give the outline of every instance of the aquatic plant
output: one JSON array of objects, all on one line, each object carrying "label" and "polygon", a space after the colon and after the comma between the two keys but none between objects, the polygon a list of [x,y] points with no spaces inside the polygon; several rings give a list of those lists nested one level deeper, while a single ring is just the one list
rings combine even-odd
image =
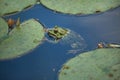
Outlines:
[{"label": "aquatic plant", "polygon": [[8,26],[6,22],[1,18],[0,19],[0,40],[2,40],[2,38],[3,38],[7,35],[8,31]]},{"label": "aquatic plant", "polygon": [[120,66],[120,49],[116,48],[105,48],[101,49],[98,49],[91,51],[80,54],[77,56],[67,61],[63,66],[59,74],[59,80],[100,80],[98,79],[103,80],[120,80],[120,68],[119,70]]},{"label": "aquatic plant", "polygon": [[28,8],[33,5],[36,4],[37,0],[0,0],[0,16],[1,16],[14,13],[21,11],[24,9]]},{"label": "aquatic plant", "polygon": [[5,0],[0,0],[0,16],[2,16],[15,13],[18,12],[19,12],[34,5],[38,2],[48,8],[57,12],[65,13],[70,14],[92,14],[106,11],[112,8],[116,8],[116,7],[120,6],[120,0],[91,0],[93,1],[89,0],[11,0],[13,1]]},{"label": "aquatic plant", "polygon": [[[20,26],[17,26],[8,33],[10,34],[7,34],[6,32],[2,33],[4,32],[0,31],[0,34],[3,34],[8,36],[6,38],[1,40],[0,43],[0,60],[15,58],[20,56],[32,50],[41,43],[43,38],[44,38],[44,31],[43,27],[39,22],[34,19],[29,19],[31,20],[28,20],[20,24]],[[0,30],[1,30],[1,27],[3,31],[5,27],[6,29],[6,24],[1,18],[0,21]],[[2,38],[1,36],[0,38]]]},{"label": "aquatic plant", "polygon": [[46,7],[52,10],[63,13],[72,14],[91,14],[101,12],[103,12],[112,8],[118,7],[120,4],[120,0],[91,0],[93,1],[89,0],[40,0],[41,4],[42,4]]}]

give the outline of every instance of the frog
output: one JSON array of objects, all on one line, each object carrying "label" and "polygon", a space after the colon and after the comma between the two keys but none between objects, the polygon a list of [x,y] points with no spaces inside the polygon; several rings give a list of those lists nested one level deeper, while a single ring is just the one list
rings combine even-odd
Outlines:
[{"label": "frog", "polygon": [[49,37],[51,37],[55,40],[59,40],[66,36],[69,32],[70,31],[66,29],[58,26],[53,27],[55,28],[49,29],[47,33]]}]

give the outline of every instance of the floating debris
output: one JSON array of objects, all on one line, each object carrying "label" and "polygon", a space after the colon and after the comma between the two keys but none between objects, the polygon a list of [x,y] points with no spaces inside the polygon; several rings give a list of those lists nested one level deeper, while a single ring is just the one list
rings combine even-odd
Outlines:
[{"label": "floating debris", "polygon": [[82,14],[92,14],[106,11],[112,8],[114,8],[120,6],[120,0],[91,0],[93,1],[89,0],[40,0],[41,4],[48,8],[57,12],[65,13],[70,14],[79,14],[77,15]]},{"label": "floating debris", "polygon": [[120,48],[120,44],[114,43],[107,43],[101,42],[99,43],[98,44],[98,48]]},{"label": "floating debris", "polygon": [[10,31],[16,27],[19,28],[20,24],[20,20],[19,16],[17,20],[15,20],[11,18],[10,17],[7,21],[6,19],[8,26],[8,35]]},{"label": "floating debris", "polygon": [[69,60],[65,63],[61,69],[59,74],[59,78],[57,79],[62,80],[120,80],[120,49],[116,48],[101,48],[103,49],[98,49],[91,51],[80,54],[77,56]]},{"label": "floating debris", "polygon": [[100,48],[104,48],[104,44],[101,42],[97,44],[97,47]]},{"label": "floating debris", "polygon": [[16,27],[20,27],[20,18],[18,18],[16,22]]},{"label": "floating debris", "polygon": [[0,16],[2,16],[12,14],[23,10],[23,9],[27,7],[27,8],[32,6],[32,5],[36,4],[37,0],[11,0],[13,1],[7,0],[0,0]]},{"label": "floating debris", "polygon": [[107,44],[106,47],[111,48],[120,48],[120,44],[109,43],[111,44]]},{"label": "floating debris", "polygon": [[15,20],[14,20],[10,18],[10,19],[7,20],[8,27],[11,29],[13,29],[13,27],[15,24]]},{"label": "floating debris", "polygon": [[[10,59],[19,57],[27,53],[32,50],[41,43],[43,38],[44,38],[44,30],[42,25],[34,19],[29,19],[31,20],[28,20],[20,24],[20,29],[19,29],[16,27],[10,31],[8,35],[9,37],[1,41],[0,42],[0,60]],[[35,40],[40,41],[38,42],[34,42]],[[3,27],[1,26],[0,26],[1,29]],[[0,34],[2,33],[1,31]]]}]

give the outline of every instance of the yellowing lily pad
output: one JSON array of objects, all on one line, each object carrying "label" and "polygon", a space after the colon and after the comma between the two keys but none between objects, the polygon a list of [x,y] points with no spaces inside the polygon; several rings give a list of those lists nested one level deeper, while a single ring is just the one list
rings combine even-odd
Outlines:
[{"label": "yellowing lily pad", "polygon": [[26,21],[21,24],[20,25],[19,27],[15,27],[9,34],[7,39],[3,40],[0,44],[0,60],[15,58],[24,54],[30,51],[31,50],[32,50],[41,43],[41,42],[44,37],[44,31],[43,27],[40,23],[33,19],[29,19],[31,20]]},{"label": "yellowing lily pad", "polygon": [[4,15],[13,13],[21,11],[25,8],[26,8],[35,4],[36,4],[36,1],[38,0],[0,0],[0,16],[3,16]]},{"label": "yellowing lily pad", "polygon": [[71,59],[63,65],[63,66],[59,74],[59,80],[120,80],[120,49],[114,48],[109,48],[105,49],[97,49],[93,51],[88,51],[90,52],[83,53]]},{"label": "yellowing lily pad", "polygon": [[103,12],[112,8],[118,7],[120,4],[120,0],[40,0],[41,3],[48,8],[58,12],[66,13],[71,14],[92,14],[98,12]]},{"label": "yellowing lily pad", "polygon": [[6,22],[1,18],[0,19],[0,40],[6,36],[8,32],[8,26]]}]

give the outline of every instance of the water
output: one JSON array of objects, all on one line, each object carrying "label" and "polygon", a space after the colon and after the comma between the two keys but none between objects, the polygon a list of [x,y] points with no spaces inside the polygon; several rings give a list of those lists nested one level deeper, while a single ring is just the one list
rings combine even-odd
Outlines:
[{"label": "water", "polygon": [[[114,43],[120,43],[120,36],[119,38],[120,30],[120,7],[116,8],[117,9],[112,10],[102,13],[93,15],[79,16],[68,15],[52,12],[54,11],[49,10],[44,7],[40,5],[37,5],[28,10],[23,11],[17,14],[11,16],[7,16],[4,18],[9,18],[18,19],[16,18],[20,17],[22,22],[23,21],[33,18],[37,19],[47,28],[51,28],[55,26],[56,25],[68,28],[73,31],[80,35],[85,41],[87,45],[87,47],[83,50],[79,52],[81,53],[87,51],[91,50],[96,49],[97,45],[97,43],[101,42]],[[58,77],[59,71],[61,67],[66,61],[80,53],[73,54],[68,54],[67,52],[69,49],[70,48],[66,46],[68,45],[54,44],[50,43],[46,41],[45,40],[42,44],[28,54],[24,55],[21,57],[15,59],[3,61],[0,61],[0,80],[58,80]]]}]

